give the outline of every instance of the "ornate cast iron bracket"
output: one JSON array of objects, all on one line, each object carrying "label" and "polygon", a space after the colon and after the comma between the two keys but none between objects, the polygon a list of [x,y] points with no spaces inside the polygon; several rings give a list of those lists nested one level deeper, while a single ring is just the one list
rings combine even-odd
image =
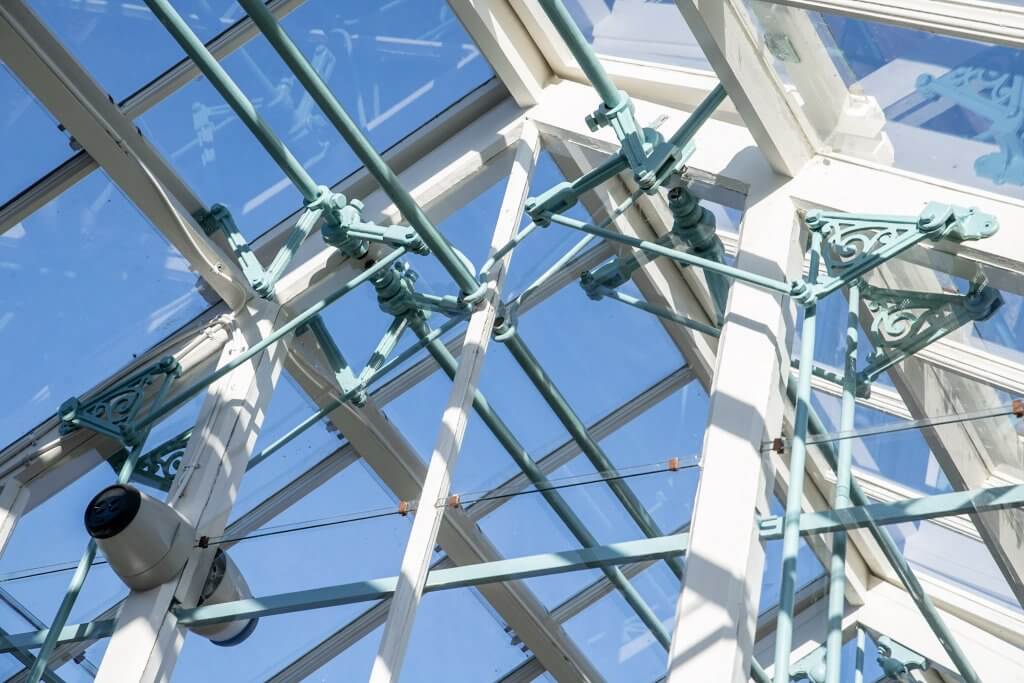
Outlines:
[{"label": "ornate cast iron bracket", "polygon": [[978,138],[994,142],[999,148],[999,152],[983,155],[974,161],[974,170],[978,176],[989,178],[997,184],[1009,183],[1024,186],[1024,97],[1024,76],[987,69],[983,67],[960,66],[936,78],[926,73],[917,78],[917,91],[923,95],[945,97],[962,107],[991,121],[991,126]]},{"label": "ornate cast iron bracket", "polygon": [[[142,483],[158,490],[168,491],[178,470],[191,434],[191,428],[141,455],[135,465],[132,476],[132,480]],[[120,472],[128,456],[128,452],[122,449],[109,458],[108,462],[116,472]]]},{"label": "ornate cast iron bracket", "polygon": [[934,202],[928,204],[918,217],[904,216],[870,215],[816,211],[808,212],[804,219],[809,229],[822,234],[825,244],[822,255],[828,276],[816,288],[816,296],[820,298],[855,281],[871,270],[925,239],[937,241],[945,239],[957,242],[982,239],[994,234],[999,228],[996,218],[972,208],[963,208]]},{"label": "ornate cast iron bracket", "polygon": [[908,676],[910,672],[915,670],[924,671],[930,666],[929,662],[925,657],[893,640],[887,636],[880,636],[877,641],[878,655],[877,662],[889,680],[898,681],[910,680]]},{"label": "ornate cast iron bracket", "polygon": [[138,445],[143,437],[135,430],[135,424],[144,406],[147,390],[162,376],[162,380],[153,401],[147,407],[151,411],[158,407],[174,379],[180,376],[180,366],[176,359],[169,356],[119,382],[102,393],[83,402],[78,398],[70,398],[61,405],[58,414],[61,421],[60,432],[66,434],[83,427],[119,440],[124,445],[130,447]]},{"label": "ornate cast iron bracket", "polygon": [[986,320],[1004,303],[998,290],[983,284],[974,284],[966,294],[933,293],[886,289],[861,284],[861,296],[873,319],[866,332],[874,348],[865,367],[858,374],[858,385],[866,386],[890,367],[970,322]]}]

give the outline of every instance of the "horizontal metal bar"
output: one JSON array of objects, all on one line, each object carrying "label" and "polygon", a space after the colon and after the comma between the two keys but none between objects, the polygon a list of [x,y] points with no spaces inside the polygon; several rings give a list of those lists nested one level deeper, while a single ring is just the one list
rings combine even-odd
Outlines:
[{"label": "horizontal metal bar", "polygon": [[[576,571],[589,568],[614,566],[641,561],[663,559],[684,554],[688,540],[688,533],[559,552],[534,555],[432,571],[428,576],[425,588],[427,592]],[[236,601],[175,611],[179,624],[190,626],[219,623],[386,598],[394,591],[399,577],[387,577],[365,581]]]},{"label": "horizontal metal bar", "polygon": [[[929,519],[940,517],[984,512],[1024,506],[1024,485],[1005,486],[947,493],[889,503],[879,503],[819,512],[803,513],[800,518],[800,535],[820,534],[865,527],[873,523],[882,525]],[[782,538],[782,517],[764,517],[760,523],[760,535],[764,540]]]},{"label": "horizontal metal bar", "polygon": [[[91,641],[111,636],[114,630],[115,620],[109,619],[78,624],[68,625],[63,628],[57,640],[58,644],[82,641]],[[40,630],[8,635],[6,642],[0,643],[0,653],[6,653],[16,649],[32,649],[39,648],[43,643],[48,633],[49,629]]]}]

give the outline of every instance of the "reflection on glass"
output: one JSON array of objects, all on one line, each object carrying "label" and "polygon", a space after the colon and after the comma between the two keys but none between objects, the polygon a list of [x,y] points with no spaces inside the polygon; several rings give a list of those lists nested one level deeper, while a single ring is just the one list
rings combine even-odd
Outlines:
[{"label": "reflection on glass", "polygon": [[[72,155],[68,137],[61,132],[56,121],[48,113],[21,85],[4,65],[0,62],[0,101],[6,105],[0,121],[0,150],[8,161],[0,166],[0,205],[30,185],[37,179]],[[18,230],[20,226],[16,226],[11,230]]]},{"label": "reflection on glass", "polygon": [[[87,0],[28,0],[28,3],[69,51],[116,100],[122,100],[183,58],[185,54],[143,2],[98,2]],[[211,3],[206,0],[175,0],[174,7],[191,26],[201,40],[207,41],[230,26],[244,14],[236,3]]]},{"label": "reflection on glass", "polygon": [[[389,147],[492,76],[490,68],[443,0],[414,0],[340,7],[325,0],[311,0],[297,8],[280,22],[378,150]],[[207,204],[220,203],[229,208],[243,233],[251,240],[302,204],[298,193],[205,79],[199,78],[139,118],[142,130]],[[330,185],[359,168],[357,159],[267,42],[260,35],[222,61],[225,68],[261,114],[317,182]]]},{"label": "reflection on glass", "polygon": [[[922,521],[887,526],[911,566],[916,570],[936,576],[996,601],[1016,611],[1021,611],[1021,607],[995,562],[990,551],[983,542],[934,522]],[[997,513],[981,513],[986,517]]]},{"label": "reflection on glass", "polygon": [[608,56],[708,71],[711,67],[673,0],[567,0],[565,4],[576,23],[598,54]]},{"label": "reflection on glass", "polygon": [[65,398],[83,393],[205,309],[208,305],[196,289],[197,278],[181,255],[140,215],[102,171],[96,171],[0,238],[0,286],[8,294],[0,306],[0,353],[20,361],[0,368],[0,380],[5,388],[0,398],[0,440],[5,443],[27,431],[56,410]]},{"label": "reflection on glass", "polygon": [[1024,68],[1020,50],[825,13],[814,13],[754,0],[749,0],[750,16],[783,79],[795,91],[791,94],[827,146],[836,151],[963,184],[1024,198],[1024,152],[1020,111]]}]

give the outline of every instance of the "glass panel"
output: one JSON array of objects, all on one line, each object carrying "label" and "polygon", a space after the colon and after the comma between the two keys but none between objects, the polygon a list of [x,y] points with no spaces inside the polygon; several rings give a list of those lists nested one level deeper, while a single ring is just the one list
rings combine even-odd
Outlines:
[{"label": "glass panel", "polygon": [[[37,179],[72,155],[68,137],[59,129],[58,124],[46,110],[23,87],[4,65],[0,62],[0,101],[5,102],[5,112],[0,121],[0,149],[7,160],[17,160],[0,166],[0,203],[5,202],[30,185]],[[12,227],[11,231],[24,230],[21,225]]]},{"label": "glass panel", "polygon": [[0,377],[5,390],[0,398],[0,433],[5,443],[27,431],[49,415],[69,396],[81,394],[209,307],[196,288],[197,279],[179,253],[140,215],[102,171],[96,171],[23,222],[22,226],[0,236],[0,287],[9,295],[0,306],[0,354],[19,359],[17,364],[4,364]]},{"label": "glass panel", "polygon": [[[922,521],[887,526],[910,565],[916,570],[949,581],[972,592],[997,601],[1002,605],[1018,612],[1023,611],[985,544],[977,539],[936,522]],[[982,517],[990,517],[996,513],[982,513]]]},{"label": "glass panel", "polygon": [[794,89],[793,98],[830,149],[946,180],[1024,198],[1024,157],[1020,153],[1018,111],[1024,64],[1016,49],[824,13],[813,13],[753,0],[749,2],[752,17],[784,81]]},{"label": "glass panel", "polygon": [[[186,56],[143,2],[95,2],[87,0],[27,0],[29,4],[69,51],[116,100],[122,100]],[[207,41],[233,24],[243,13],[235,3],[211,3],[206,0],[175,0],[174,7],[190,24],[201,40]]]},{"label": "glass panel", "polygon": [[567,0],[565,4],[576,23],[595,50],[601,55],[709,71],[711,67],[673,0]]},{"label": "glass panel", "polygon": [[[379,4],[363,4],[340,13],[326,0],[312,0],[301,5],[280,22],[307,56],[311,58],[335,94],[379,150],[387,148],[490,78],[494,74],[443,0],[408,0]],[[251,240],[301,206],[301,197],[204,78],[191,83],[138,119],[143,131],[205,202],[227,205],[243,233]],[[263,38],[258,37],[223,61],[224,67],[317,182],[331,185],[359,168],[357,159]]]}]

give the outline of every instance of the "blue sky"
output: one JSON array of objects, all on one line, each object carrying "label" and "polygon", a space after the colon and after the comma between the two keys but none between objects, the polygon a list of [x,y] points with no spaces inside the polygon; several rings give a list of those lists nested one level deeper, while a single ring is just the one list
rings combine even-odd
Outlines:
[{"label": "blue sky", "polygon": [[[0,367],[0,441],[10,441],[41,422],[67,397],[83,392],[209,308],[185,262],[100,170],[0,237],[0,286],[8,295],[0,306],[0,353],[21,362]],[[494,74],[442,0],[344,3],[310,0],[284,20],[283,25],[310,56],[319,48],[324,77],[379,149],[389,147]],[[582,418],[590,423],[680,367],[679,353],[655,318],[611,301],[592,302],[572,284],[521,319],[521,334]],[[301,205],[300,197],[203,79],[198,79],[139,118],[138,126],[205,203],[227,204],[246,236],[253,239]],[[410,522],[389,517],[240,543],[230,552],[257,595],[390,575],[397,571]],[[32,0],[30,4],[105,89],[121,101],[183,56],[161,26],[134,4],[112,2],[87,8],[71,0]],[[405,664],[418,680],[494,680],[526,658],[476,591],[460,589],[426,597]],[[223,64],[318,182],[333,183],[358,168],[355,158],[290,78],[265,41],[255,39]],[[369,606],[357,605],[264,619],[249,642],[224,650],[190,636],[175,672],[176,681],[249,680],[265,677]],[[698,458],[707,416],[707,396],[694,381],[604,440],[602,445],[619,468]],[[111,468],[99,467],[24,518],[0,564],[0,573],[76,560],[85,544],[79,514],[94,493],[115,478]],[[566,630],[612,682],[655,680],[664,666],[664,655],[616,593],[567,623]],[[9,157],[25,161],[0,167],[0,200],[11,196],[73,153],[64,134],[6,70],[0,70],[0,96],[12,105],[0,120],[0,143]],[[503,347],[494,344],[484,367],[480,387],[536,459],[569,438]],[[512,499],[479,523],[502,553],[509,556],[576,547],[573,537],[535,493]],[[269,524],[273,526],[394,506],[395,498],[362,463],[356,462]],[[343,443],[321,424],[245,476],[233,520]],[[929,491],[948,488],[919,433],[908,431],[882,449],[866,440],[858,450],[858,465]],[[388,323],[369,289],[360,289],[324,313],[327,324],[352,364],[361,368]],[[450,381],[437,372],[384,408],[425,460],[432,448]],[[484,260],[505,185],[501,177],[439,225],[452,242],[479,267]],[[478,492],[502,482],[518,470],[475,416],[454,477],[454,491]],[[629,482],[665,532],[688,521],[697,482],[696,469],[639,478]],[[565,490],[564,495],[602,544],[642,535],[603,484]],[[579,237],[552,226],[535,232],[515,253],[505,292],[517,294]],[[315,410],[308,400],[286,375],[274,396],[257,451]],[[0,584],[45,621],[50,621],[69,577],[62,573]],[[235,2],[194,0],[173,3],[203,40],[210,39],[241,16]],[[637,576],[635,585],[670,627],[678,584],[662,563]],[[96,567],[71,619],[87,620],[126,592],[105,567]],[[380,629],[314,676],[313,680],[363,680],[376,647]],[[549,609],[600,576],[589,571],[527,581]],[[821,306],[818,359],[836,366],[842,306],[838,296]],[[451,292],[455,288],[433,258],[412,257],[424,291]],[[194,401],[153,431],[152,446],[190,424],[199,407]],[[776,601],[779,558],[778,543],[769,543],[762,608]],[[999,314],[1002,327],[985,336],[1009,344],[1020,325],[1016,300]],[[553,159],[544,153],[534,176],[534,194],[563,179]],[[551,479],[595,475],[582,455],[557,470]],[[16,633],[30,628],[22,619],[0,606],[0,627]],[[805,548],[800,579],[809,581],[821,569]],[[738,225],[738,212],[716,207],[720,228]],[[984,566],[976,589],[1001,597]],[[89,680],[73,662],[59,672],[69,681]],[[827,417],[837,415],[834,399],[818,396],[818,409]],[[866,425],[893,418],[863,410],[859,418]],[[910,525],[900,533],[909,545],[920,530]],[[104,643],[89,648],[89,660],[99,663]],[[954,577],[969,581],[972,567]],[[0,665],[17,665],[5,654]]]}]

